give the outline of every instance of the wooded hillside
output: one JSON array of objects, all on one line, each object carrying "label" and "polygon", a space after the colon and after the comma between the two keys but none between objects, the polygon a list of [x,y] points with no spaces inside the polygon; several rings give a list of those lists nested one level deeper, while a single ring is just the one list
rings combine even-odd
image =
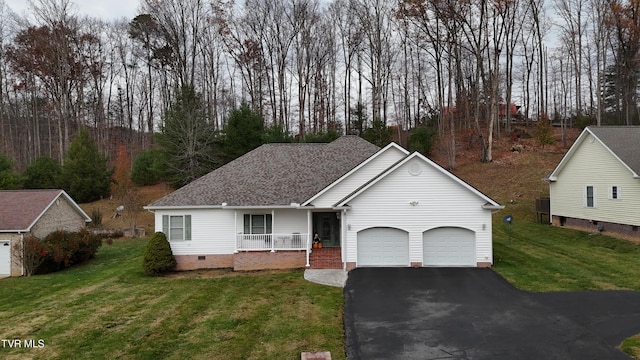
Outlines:
[{"label": "wooded hillside", "polygon": [[390,128],[398,136],[408,129],[416,139],[432,131],[448,146],[447,167],[455,168],[458,137],[472,133],[481,161],[492,161],[492,138],[511,134],[514,124],[547,119],[557,124],[638,124],[637,99],[640,39],[639,1],[555,0],[548,3],[538,0],[459,1],[411,0],[384,1],[372,0],[249,0],[237,3],[224,0],[140,0],[140,14],[134,18],[112,21],[75,16],[69,0],[34,0],[26,18],[3,6],[0,66],[0,151],[14,161],[17,171],[44,155],[62,163],[74,134],[81,128],[88,128],[100,151],[114,161],[119,144],[127,144],[130,155],[153,146],[152,132],[162,132],[167,115],[185,88],[192,88],[202,101],[202,117],[216,135],[225,135],[230,114],[244,104],[264,119],[264,127],[298,140],[329,132],[377,136]]}]

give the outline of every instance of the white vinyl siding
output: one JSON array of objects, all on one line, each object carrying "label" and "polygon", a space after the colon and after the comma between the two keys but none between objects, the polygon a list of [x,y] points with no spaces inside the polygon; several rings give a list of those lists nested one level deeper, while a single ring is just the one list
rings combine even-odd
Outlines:
[{"label": "white vinyl siding", "polygon": [[317,198],[311,202],[316,208],[326,207],[330,207],[376,176],[395,163],[406,156],[403,152],[396,148],[387,148],[385,152],[380,154],[362,167],[345,178],[341,179],[339,183],[334,184]]},{"label": "white vinyl siding", "polygon": [[[598,141],[590,142],[586,139],[578,144],[571,157],[557,175],[557,180],[550,183],[551,215],[640,226],[640,180],[633,178],[631,172]],[[595,194],[595,207],[589,209],[586,205],[585,191],[586,186],[593,186]],[[602,201],[599,196],[611,198],[611,185],[617,186],[619,198],[615,201]]]},{"label": "white vinyl siding", "polygon": [[[233,254],[236,247],[236,238],[235,234],[236,228],[234,222],[234,211],[218,209],[190,209],[189,212],[191,220],[191,241],[178,241],[170,242],[172,250],[174,255],[197,255],[220,254]],[[164,216],[184,216],[184,210],[156,210],[155,223],[156,231],[162,231],[163,227],[163,221]],[[242,231],[241,226],[237,231]]]},{"label": "white vinyl siding", "polygon": [[[473,231],[476,235],[475,250],[476,262],[492,263],[492,240],[491,211],[481,208],[487,202],[456,181],[419,159],[415,159],[406,163],[350,201],[345,221],[347,225],[346,238],[346,262],[357,262],[357,232],[373,226],[396,228],[406,231],[409,235],[410,262],[423,263],[423,231],[439,227],[462,227]],[[415,176],[409,173],[409,168],[416,170],[416,165],[421,167],[420,174]]]}]

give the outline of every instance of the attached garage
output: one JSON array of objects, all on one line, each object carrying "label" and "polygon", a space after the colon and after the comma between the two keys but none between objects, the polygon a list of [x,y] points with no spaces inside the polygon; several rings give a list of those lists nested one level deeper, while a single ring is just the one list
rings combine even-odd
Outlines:
[{"label": "attached garage", "polygon": [[423,266],[459,267],[476,266],[476,245],[475,232],[467,229],[456,227],[440,227],[423,232]]},{"label": "attached garage", "polygon": [[409,255],[409,234],[405,231],[394,228],[374,227],[357,232],[357,266],[361,267],[372,266],[410,266]]},{"label": "attached garage", "polygon": [[11,273],[11,260],[10,241],[6,240],[0,240],[0,276],[9,276]]}]

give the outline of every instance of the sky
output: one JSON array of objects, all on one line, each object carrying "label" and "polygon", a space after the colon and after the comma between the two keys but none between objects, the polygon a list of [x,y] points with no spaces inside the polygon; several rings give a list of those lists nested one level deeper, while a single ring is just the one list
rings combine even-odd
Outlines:
[{"label": "sky", "polygon": [[[137,10],[139,2],[135,0],[72,0],[78,16],[87,15],[93,17],[102,19],[106,21],[118,19],[124,17],[131,19],[137,15]],[[29,14],[29,6],[27,0],[4,0],[6,6],[10,8],[19,15]]]}]

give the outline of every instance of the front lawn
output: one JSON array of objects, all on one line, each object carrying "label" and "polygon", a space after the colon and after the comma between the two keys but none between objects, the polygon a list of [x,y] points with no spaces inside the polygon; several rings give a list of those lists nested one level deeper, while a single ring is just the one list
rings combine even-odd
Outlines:
[{"label": "front lawn", "polygon": [[[151,278],[144,275],[141,265],[145,239],[115,241],[111,246],[105,244],[99,251],[96,259],[85,265],[52,274],[0,280],[0,358],[81,359],[299,359],[301,351],[331,351],[333,359],[344,359],[344,343],[342,325],[343,298],[341,289],[314,284],[304,280],[302,270],[269,272],[237,273],[222,270],[180,273],[178,277]],[[9,348],[9,339],[21,339],[22,348]],[[29,345],[45,345],[37,348],[23,346],[27,339]]]},{"label": "front lawn", "polygon": [[495,221],[494,226],[494,262],[493,269],[519,288],[530,291],[544,292],[549,291],[604,290],[622,289],[640,290],[640,246],[631,242],[606,236],[528,222],[516,222],[512,225],[510,242],[508,225]]}]

